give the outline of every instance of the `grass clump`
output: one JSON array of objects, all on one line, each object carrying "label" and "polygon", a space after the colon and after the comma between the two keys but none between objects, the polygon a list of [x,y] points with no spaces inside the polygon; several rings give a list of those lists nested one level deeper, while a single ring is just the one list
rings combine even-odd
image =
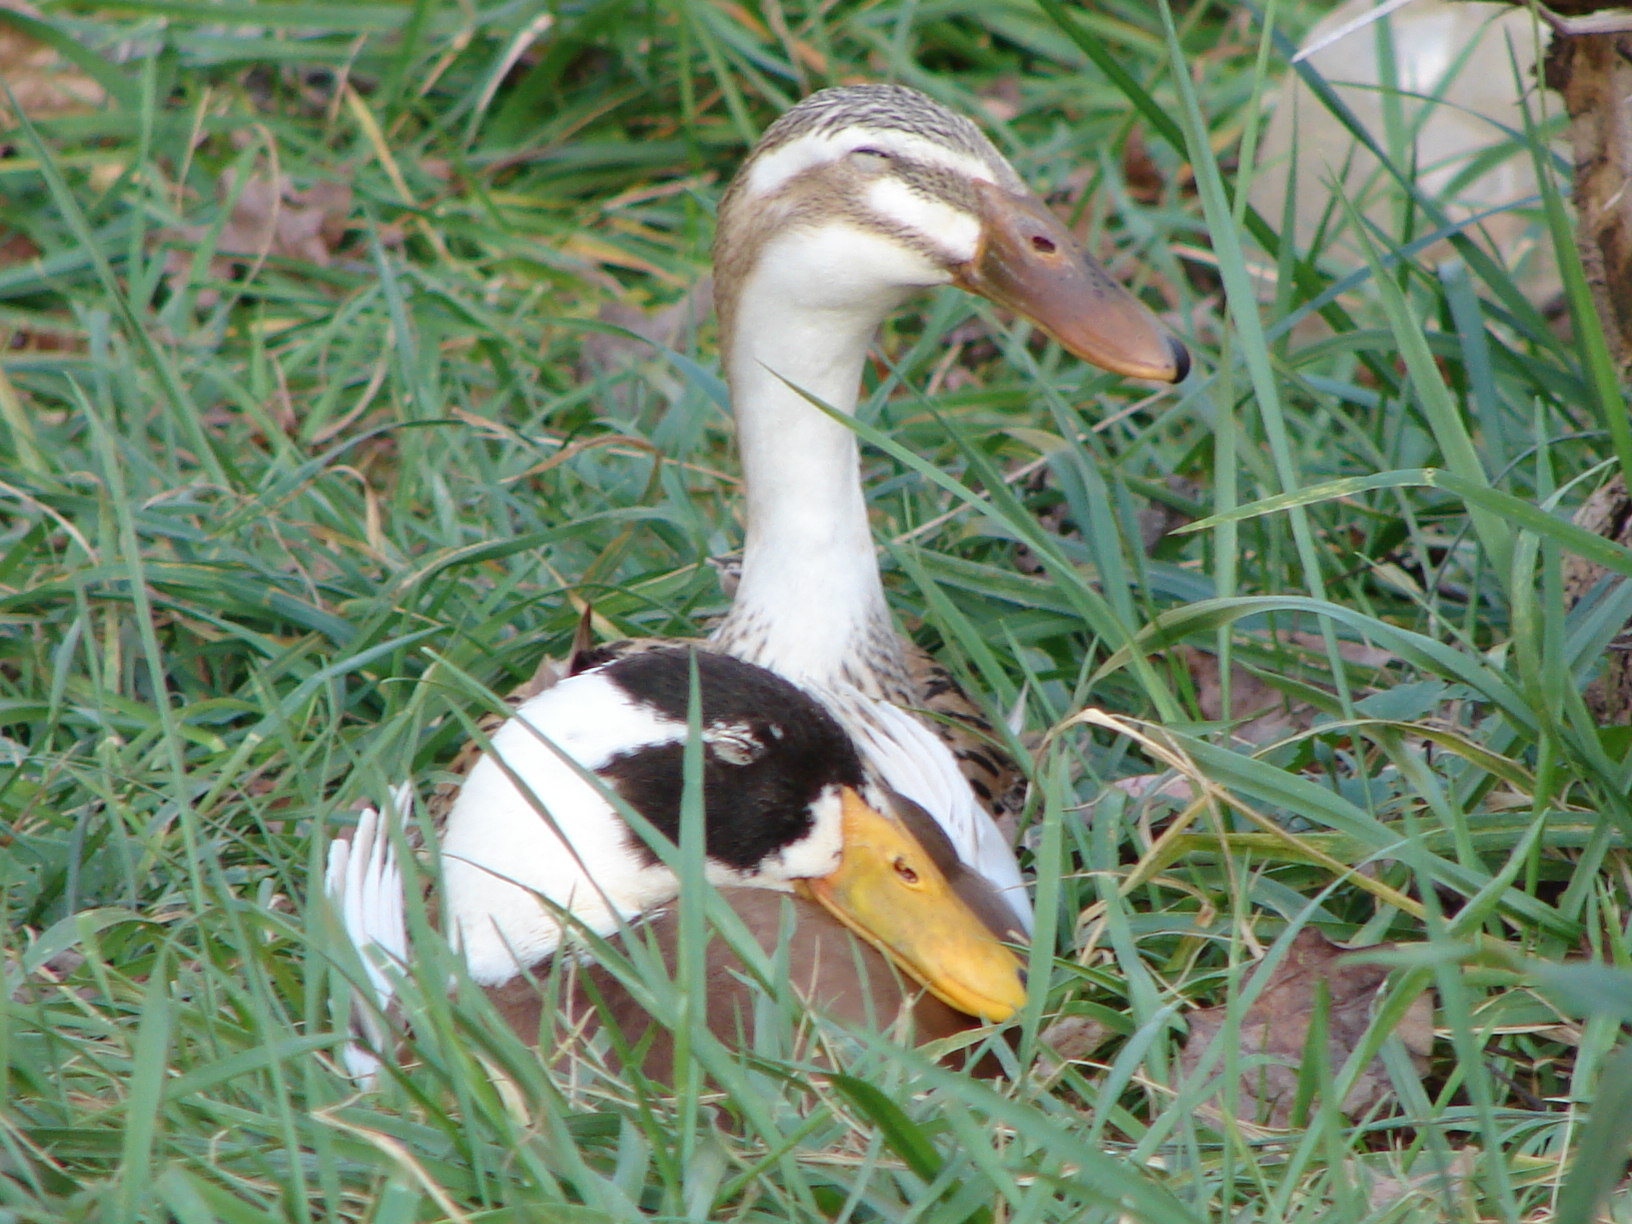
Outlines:
[{"label": "grass clump", "polygon": [[[1568,607],[1562,567],[1572,551],[1632,575],[1628,554],[1572,531],[1567,513],[1621,463],[1624,406],[1573,263],[1555,163],[1538,136],[1516,144],[1538,164],[1574,342],[1400,165],[1393,226],[1378,230],[1336,203],[1329,222],[1357,236],[1357,262],[1295,248],[1244,197],[1261,103],[1302,29],[1273,7],[1260,19],[1226,6],[867,5],[751,11],[727,3],[205,7],[133,0],[118,9],[62,5],[0,21],[61,59],[4,75],[13,101],[0,166],[0,682],[6,1002],[0,1013],[0,1210],[13,1220],[910,1220],[1587,1218],[1619,1176],[1617,1111],[1582,1112],[1626,1092],[1625,918],[1632,740],[1580,696],[1632,609],[1632,587],[1605,585]],[[1001,710],[1018,709],[1036,754],[1029,842],[1039,880],[1038,984],[1005,1084],[974,1083],[883,1042],[840,1037],[845,1074],[813,1081],[773,1035],[755,1057],[699,1047],[724,1088],[645,1094],[591,1064],[551,1068],[494,1025],[477,995],[422,987],[411,1067],[362,1097],[335,1073],[332,998],[347,964],[309,903],[328,831],[408,775],[429,786],[486,702],[567,645],[586,603],[609,633],[696,633],[726,602],[707,560],[737,544],[735,468],[707,324],[637,344],[617,325],[684,302],[705,267],[713,201],[748,139],[810,88],[854,78],[902,80],[977,115],[1203,356],[1183,388],[1147,398],[948,293],[891,325],[859,425],[898,618]],[[1345,945],[1394,944],[1377,1020],[1354,1031],[1334,989],[1311,995],[1287,1118],[1253,1116],[1265,1072],[1246,1042],[1266,965],[1292,964],[1309,929]],[[1223,1007],[1227,1047],[1187,1074],[1180,1056],[1192,1007]],[[1076,1058],[1036,1066],[1044,1028],[1063,1014],[1077,1026]],[[1399,1027],[1429,991],[1439,1009],[1423,1050]],[[1389,1090],[1351,1118],[1338,1102],[1375,1074]],[[432,946],[415,980],[442,983],[450,966]],[[1191,527],[1151,541],[1155,508]]]}]

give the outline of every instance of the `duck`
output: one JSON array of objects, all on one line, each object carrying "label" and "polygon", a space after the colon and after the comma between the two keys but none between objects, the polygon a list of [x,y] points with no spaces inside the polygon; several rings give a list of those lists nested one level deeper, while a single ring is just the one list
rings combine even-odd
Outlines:
[{"label": "duck", "polygon": [[[700,750],[704,871],[769,955],[793,931],[791,985],[814,1006],[846,1020],[916,1018],[928,1039],[1008,1019],[1025,1003],[1024,971],[1003,937],[1007,905],[982,877],[964,870],[936,820],[877,780],[835,717],[815,697],[764,668],[696,647],[677,646],[622,656],[567,677],[520,705],[473,767],[439,837],[440,889],[434,908],[444,933],[510,1026],[530,1042],[607,1019],[626,1048],[639,1043],[651,1022],[618,978],[591,966],[556,1012],[541,984],[560,955],[644,922],[670,968],[677,960],[679,878],[673,856],[680,838],[687,745],[694,728]],[[367,968],[372,995],[342,1059],[350,1076],[365,1082],[377,1073],[391,1037],[385,1023],[396,994],[392,971],[411,964],[402,872],[384,817],[370,808],[351,837],[330,844],[325,887],[343,930]],[[707,949],[709,1024],[721,1032],[735,1032],[753,1012],[745,965],[728,944]],[[672,1075],[673,1044],[667,1033],[646,1053],[648,1074]]]},{"label": "duck", "polygon": [[[845,422],[857,409],[864,363],[883,320],[914,293],[952,284],[1027,317],[1076,356],[1118,374],[1163,382],[1180,382],[1190,369],[1189,353],[1144,304],[1095,261],[972,120],[916,90],[891,83],[824,88],[796,105],[768,127],[721,198],[713,254],[715,307],[742,468],[745,538],[732,603],[708,641],[713,648],[765,667],[816,694],[840,720],[885,782],[939,819],[963,862],[1009,899],[1016,935],[1030,935],[1032,915],[1026,888],[1005,825],[1014,819],[1017,768],[996,744],[991,727],[946,671],[896,631],[891,618],[871,535],[855,433]],[[596,660],[644,644],[621,643],[592,654]]]}]

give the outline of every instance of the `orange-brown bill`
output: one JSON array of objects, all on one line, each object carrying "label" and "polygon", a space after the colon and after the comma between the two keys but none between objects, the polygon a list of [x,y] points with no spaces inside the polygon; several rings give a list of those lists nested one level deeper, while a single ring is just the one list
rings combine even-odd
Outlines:
[{"label": "orange-brown bill", "polygon": [[982,239],[975,257],[956,271],[954,283],[1021,314],[1037,324],[1078,357],[1114,373],[1169,382],[1182,381],[1191,366],[1187,350],[1134,295],[1117,282],[1104,267],[1086,253],[1067,228],[1039,197],[1029,194],[1015,194],[995,184],[983,181],[975,185],[981,201]]}]

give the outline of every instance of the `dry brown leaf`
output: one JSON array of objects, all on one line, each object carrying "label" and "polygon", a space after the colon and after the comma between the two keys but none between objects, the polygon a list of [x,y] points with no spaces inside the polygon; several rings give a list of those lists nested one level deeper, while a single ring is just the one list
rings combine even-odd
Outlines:
[{"label": "dry brown leaf", "polygon": [[[257,259],[272,256],[292,258],[327,267],[332,261],[334,251],[345,234],[353,193],[348,184],[322,181],[303,191],[295,190],[287,179],[274,180],[264,175],[252,175],[245,183],[215,246],[220,255],[250,256]],[[216,191],[222,202],[232,199],[237,182],[233,170],[223,172]],[[186,227],[200,240],[207,231],[206,227]]]},{"label": "dry brown leaf", "polygon": [[[630,303],[615,302],[600,309],[597,320],[623,328],[629,335],[600,332],[588,332],[583,339],[578,371],[585,381],[627,373],[658,357],[657,347],[674,348],[705,321],[713,308],[713,277],[704,277],[675,303],[651,311]],[[662,394],[674,399],[682,391],[682,384],[664,364],[653,366],[650,378]],[[628,390],[615,380],[610,394],[619,403],[627,401]]]},{"label": "dry brown leaf", "polygon": [[[36,244],[22,232],[0,230],[0,267],[26,263],[38,257],[40,252]],[[32,333],[0,325],[0,351],[10,351],[31,347]],[[0,211],[4,210],[8,202],[0,196]],[[5,75],[0,69],[0,78]]]},{"label": "dry brown leaf", "polygon": [[[28,327],[0,325],[0,353],[81,351],[83,347],[81,325],[66,311],[47,316],[36,314]],[[18,231],[6,231],[0,222],[0,268],[29,262],[39,257],[41,251],[30,238]],[[23,387],[11,389],[27,407],[29,414],[37,414],[40,410]],[[9,201],[0,195],[0,216],[4,216]]]},{"label": "dry brown leaf", "polygon": [[[1221,672],[1217,658],[1208,651],[1183,646],[1180,653],[1193,680],[1200,716],[1211,721],[1240,720],[1232,730],[1235,738],[1258,746],[1313,728],[1321,712],[1308,703],[1294,701],[1252,671],[1238,665],[1232,667],[1230,680],[1231,708],[1225,710]],[[1298,631],[1280,631],[1253,639],[1265,643],[1272,641],[1293,656],[1305,656],[1308,662],[1302,664],[1313,682],[1317,671],[1325,665],[1325,642],[1319,635]],[[1350,666],[1378,671],[1398,661],[1397,655],[1360,643],[1347,641],[1338,643],[1339,656]]]},{"label": "dry brown leaf", "polygon": [[581,370],[586,378],[623,372],[653,358],[655,346],[672,347],[687,333],[696,329],[713,309],[713,278],[704,277],[680,299],[667,306],[651,309],[624,302],[614,302],[602,307],[597,320],[623,328],[629,335],[601,332],[588,332],[582,344]]},{"label": "dry brown leaf", "polygon": [[1242,720],[1231,729],[1236,738],[1255,745],[1267,744],[1293,733],[1311,728],[1320,713],[1308,703],[1294,702],[1252,672],[1240,666],[1233,666],[1230,679],[1231,709],[1225,710],[1222,677],[1218,659],[1211,653],[1187,646],[1178,648],[1195,688],[1198,712],[1209,721]]},{"label": "dry brown leaf", "polygon": [[[324,268],[330,265],[346,231],[353,195],[349,184],[322,181],[305,190],[296,190],[286,178],[252,174],[238,192],[235,171],[228,169],[217,182],[217,196],[222,202],[233,201],[232,210],[215,241],[210,274],[226,280],[236,267],[275,257],[305,261]],[[184,277],[192,261],[192,248],[208,240],[212,226],[177,226],[165,235],[179,245],[168,254],[166,269],[171,277]],[[211,294],[200,294],[201,304],[207,305]]]},{"label": "dry brown leaf", "polygon": [[1109,784],[1109,788],[1118,791],[1137,801],[1151,801],[1163,798],[1170,799],[1182,804],[1188,804],[1197,797],[1197,788],[1192,780],[1180,774],[1166,773],[1148,773],[1115,779]]},{"label": "dry brown leaf", "polygon": [[[1328,1062],[1334,1074],[1359,1044],[1370,1025],[1373,1003],[1389,972],[1384,966],[1342,959],[1359,950],[1338,946],[1314,929],[1301,930],[1240,1023],[1234,1037],[1243,1056],[1253,1061],[1252,1067],[1241,1075],[1234,1104],[1238,1118],[1279,1127],[1289,1126],[1316,1006],[1325,1006]],[[1190,1035],[1181,1051],[1180,1064],[1186,1075],[1194,1075],[1226,1027],[1227,1007],[1197,1009],[1188,1016]],[[1432,1041],[1432,1005],[1426,993],[1415,1000],[1396,1032],[1419,1070],[1425,1070]],[[1389,1077],[1380,1059],[1374,1059],[1360,1074],[1342,1104],[1344,1114],[1354,1117],[1368,1113],[1392,1091]],[[1216,1071],[1221,1065],[1216,1054],[1210,1065]]]},{"label": "dry brown leaf", "polygon": [[1136,124],[1129,132],[1123,147],[1122,167],[1124,180],[1127,189],[1134,199],[1148,206],[1156,206],[1169,188],[1169,176],[1151,154],[1141,126]]},{"label": "dry brown leaf", "polygon": [[978,99],[978,104],[982,112],[993,122],[1000,125],[1013,122],[1023,111],[1025,97],[1018,75],[1005,74],[984,86]]},{"label": "dry brown leaf", "polygon": [[[1398,655],[1383,649],[1352,641],[1338,641],[1338,654],[1346,663],[1356,667],[1380,670],[1399,662]],[[1317,633],[1293,630],[1276,634],[1276,639],[1298,648],[1310,654],[1325,657],[1325,638]]]},{"label": "dry brown leaf", "polygon": [[[1136,515],[1137,527],[1144,553],[1151,555],[1162,542],[1178,528],[1192,521],[1194,517],[1164,500],[1150,497]],[[1169,475],[1163,483],[1178,496],[1193,501],[1201,501],[1205,491],[1200,482],[1178,475]]]},{"label": "dry brown leaf", "polygon": [[[1425,1204],[1443,1204],[1464,1192],[1478,1171],[1478,1153],[1472,1149],[1465,1149],[1453,1154],[1446,1168],[1432,1168],[1407,1176],[1392,1176],[1370,1173],[1362,1166],[1358,1169],[1366,1187],[1368,1204],[1374,1212],[1384,1212],[1409,1198]],[[1419,1165],[1431,1163],[1419,1159]]]},{"label": "dry brown leaf", "polygon": [[1067,1063],[1084,1061],[1115,1034],[1108,1025],[1088,1016],[1079,1014],[1067,1014],[1056,1019],[1039,1034],[1043,1050],[1036,1058],[1036,1071],[1039,1078],[1046,1079],[1058,1073]]},{"label": "dry brown leaf", "polygon": [[[0,267],[4,267],[28,262],[38,257],[40,253],[38,246],[23,233],[16,231],[0,231]],[[5,202],[0,198],[0,206]]]},{"label": "dry brown leaf", "polygon": [[[34,122],[89,111],[101,105],[107,95],[98,83],[62,57],[56,50],[0,20],[0,76],[22,113]],[[0,0],[0,8],[32,18],[41,19],[40,11],[23,0]],[[0,94],[0,125],[9,127],[16,121],[9,102]]]}]

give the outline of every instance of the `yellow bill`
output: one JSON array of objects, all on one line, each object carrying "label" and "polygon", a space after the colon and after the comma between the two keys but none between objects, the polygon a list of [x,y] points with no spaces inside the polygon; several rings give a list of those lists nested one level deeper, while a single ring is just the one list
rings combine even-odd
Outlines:
[{"label": "yellow bill", "polygon": [[1020,961],[953,891],[920,843],[898,822],[888,819],[847,788],[843,793],[844,849],[838,868],[828,876],[799,882],[801,892],[825,908],[945,1003],[963,1013],[997,1023],[1009,1019],[1025,1002],[1026,994]]}]

